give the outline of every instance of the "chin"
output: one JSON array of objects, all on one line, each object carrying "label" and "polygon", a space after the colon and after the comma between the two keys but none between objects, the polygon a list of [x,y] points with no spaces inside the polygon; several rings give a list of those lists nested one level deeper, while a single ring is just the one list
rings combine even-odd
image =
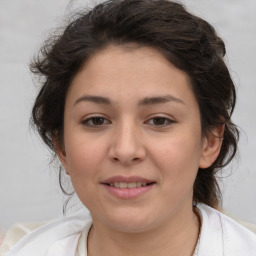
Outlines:
[{"label": "chin", "polygon": [[147,214],[137,213],[139,212],[132,214],[134,213],[127,214],[127,212],[124,214],[119,213],[113,214],[113,213],[107,221],[109,226],[111,226],[111,228],[116,230],[116,231],[128,233],[137,233],[144,232],[148,230],[149,230],[155,226],[154,223],[153,219]]}]

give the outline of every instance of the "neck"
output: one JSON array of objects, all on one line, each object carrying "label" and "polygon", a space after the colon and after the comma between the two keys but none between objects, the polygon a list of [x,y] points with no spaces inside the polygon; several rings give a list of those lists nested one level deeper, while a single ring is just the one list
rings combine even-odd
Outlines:
[{"label": "neck", "polygon": [[156,256],[154,255],[163,256],[175,256],[177,255],[192,256],[199,236],[200,223],[198,218],[191,208],[191,213],[187,216],[183,216],[162,225],[152,230],[138,233],[130,233],[122,232],[110,229],[96,223],[92,228],[89,234],[88,241],[88,256],[98,256],[102,255],[115,256],[117,255],[122,256],[135,255],[146,256]]}]

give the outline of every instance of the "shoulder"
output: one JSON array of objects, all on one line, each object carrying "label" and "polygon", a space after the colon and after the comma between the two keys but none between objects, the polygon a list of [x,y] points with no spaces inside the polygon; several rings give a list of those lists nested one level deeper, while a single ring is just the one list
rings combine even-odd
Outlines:
[{"label": "shoulder", "polygon": [[214,253],[209,255],[229,255],[236,256],[241,255],[256,256],[256,235],[252,232],[229,217],[212,208],[207,206],[201,203],[198,207],[201,213],[202,217],[202,221],[201,240],[200,249],[203,254],[198,255],[205,255],[204,253],[207,251],[213,251]]},{"label": "shoulder", "polygon": [[14,225],[9,229],[5,235],[3,240],[1,244],[0,251],[0,256],[6,253],[7,252],[17,244],[23,237],[40,227],[46,224],[48,222],[42,222],[38,223],[18,223]]},{"label": "shoulder", "polygon": [[[61,255],[71,255],[75,252],[76,248],[81,232],[85,229],[89,230],[91,226],[92,222],[90,217],[86,216],[77,216],[73,217],[67,217],[52,221],[35,229],[36,230],[32,230],[31,226],[25,225],[17,225],[9,232],[8,232],[6,237],[1,248],[2,252],[0,254],[3,256],[14,256],[18,255],[21,256],[34,255],[41,256],[52,255],[56,256]],[[16,244],[14,243],[19,240]]]},{"label": "shoulder", "polygon": [[223,210],[220,211],[223,213],[224,213],[224,215],[228,216],[243,226],[250,230],[254,233],[256,234],[256,225],[245,221],[239,219],[228,212],[227,212]]}]

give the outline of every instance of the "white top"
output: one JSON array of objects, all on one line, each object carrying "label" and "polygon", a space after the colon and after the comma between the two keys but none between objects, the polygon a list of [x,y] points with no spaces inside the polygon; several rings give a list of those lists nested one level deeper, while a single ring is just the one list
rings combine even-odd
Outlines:
[{"label": "white top", "polygon": [[[92,220],[89,217],[82,216],[81,216],[63,218],[43,226],[27,235],[23,238],[7,253],[2,254],[2,256],[83,256],[87,256],[87,252],[86,243],[88,232],[92,224]],[[198,207],[201,213],[202,219],[201,236],[199,246],[198,256],[256,256],[256,235],[239,224],[230,218],[211,208],[203,204],[199,204]]]}]

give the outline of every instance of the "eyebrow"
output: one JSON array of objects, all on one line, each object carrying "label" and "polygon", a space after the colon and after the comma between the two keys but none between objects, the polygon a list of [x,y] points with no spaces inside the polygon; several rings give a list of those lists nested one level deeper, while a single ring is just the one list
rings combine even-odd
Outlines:
[{"label": "eyebrow", "polygon": [[86,101],[92,102],[98,104],[103,104],[110,105],[111,103],[110,99],[105,97],[97,96],[90,95],[87,95],[80,97],[75,101],[74,105],[78,104],[79,102]]},{"label": "eyebrow", "polygon": [[[184,104],[185,104],[182,100],[171,95],[163,95],[165,96],[147,97],[146,97],[140,100],[138,103],[139,106],[153,105],[158,104],[164,103],[173,102]],[[86,101],[92,102],[98,104],[111,105],[111,101],[109,98],[100,96],[88,95],[83,95],[85,96],[80,97],[75,101],[74,105],[78,104],[79,102]]]},{"label": "eyebrow", "polygon": [[142,106],[147,105],[152,105],[164,103],[173,102],[184,104],[185,104],[182,100],[171,95],[164,95],[166,96],[149,97],[147,97],[139,101],[138,105]]}]

